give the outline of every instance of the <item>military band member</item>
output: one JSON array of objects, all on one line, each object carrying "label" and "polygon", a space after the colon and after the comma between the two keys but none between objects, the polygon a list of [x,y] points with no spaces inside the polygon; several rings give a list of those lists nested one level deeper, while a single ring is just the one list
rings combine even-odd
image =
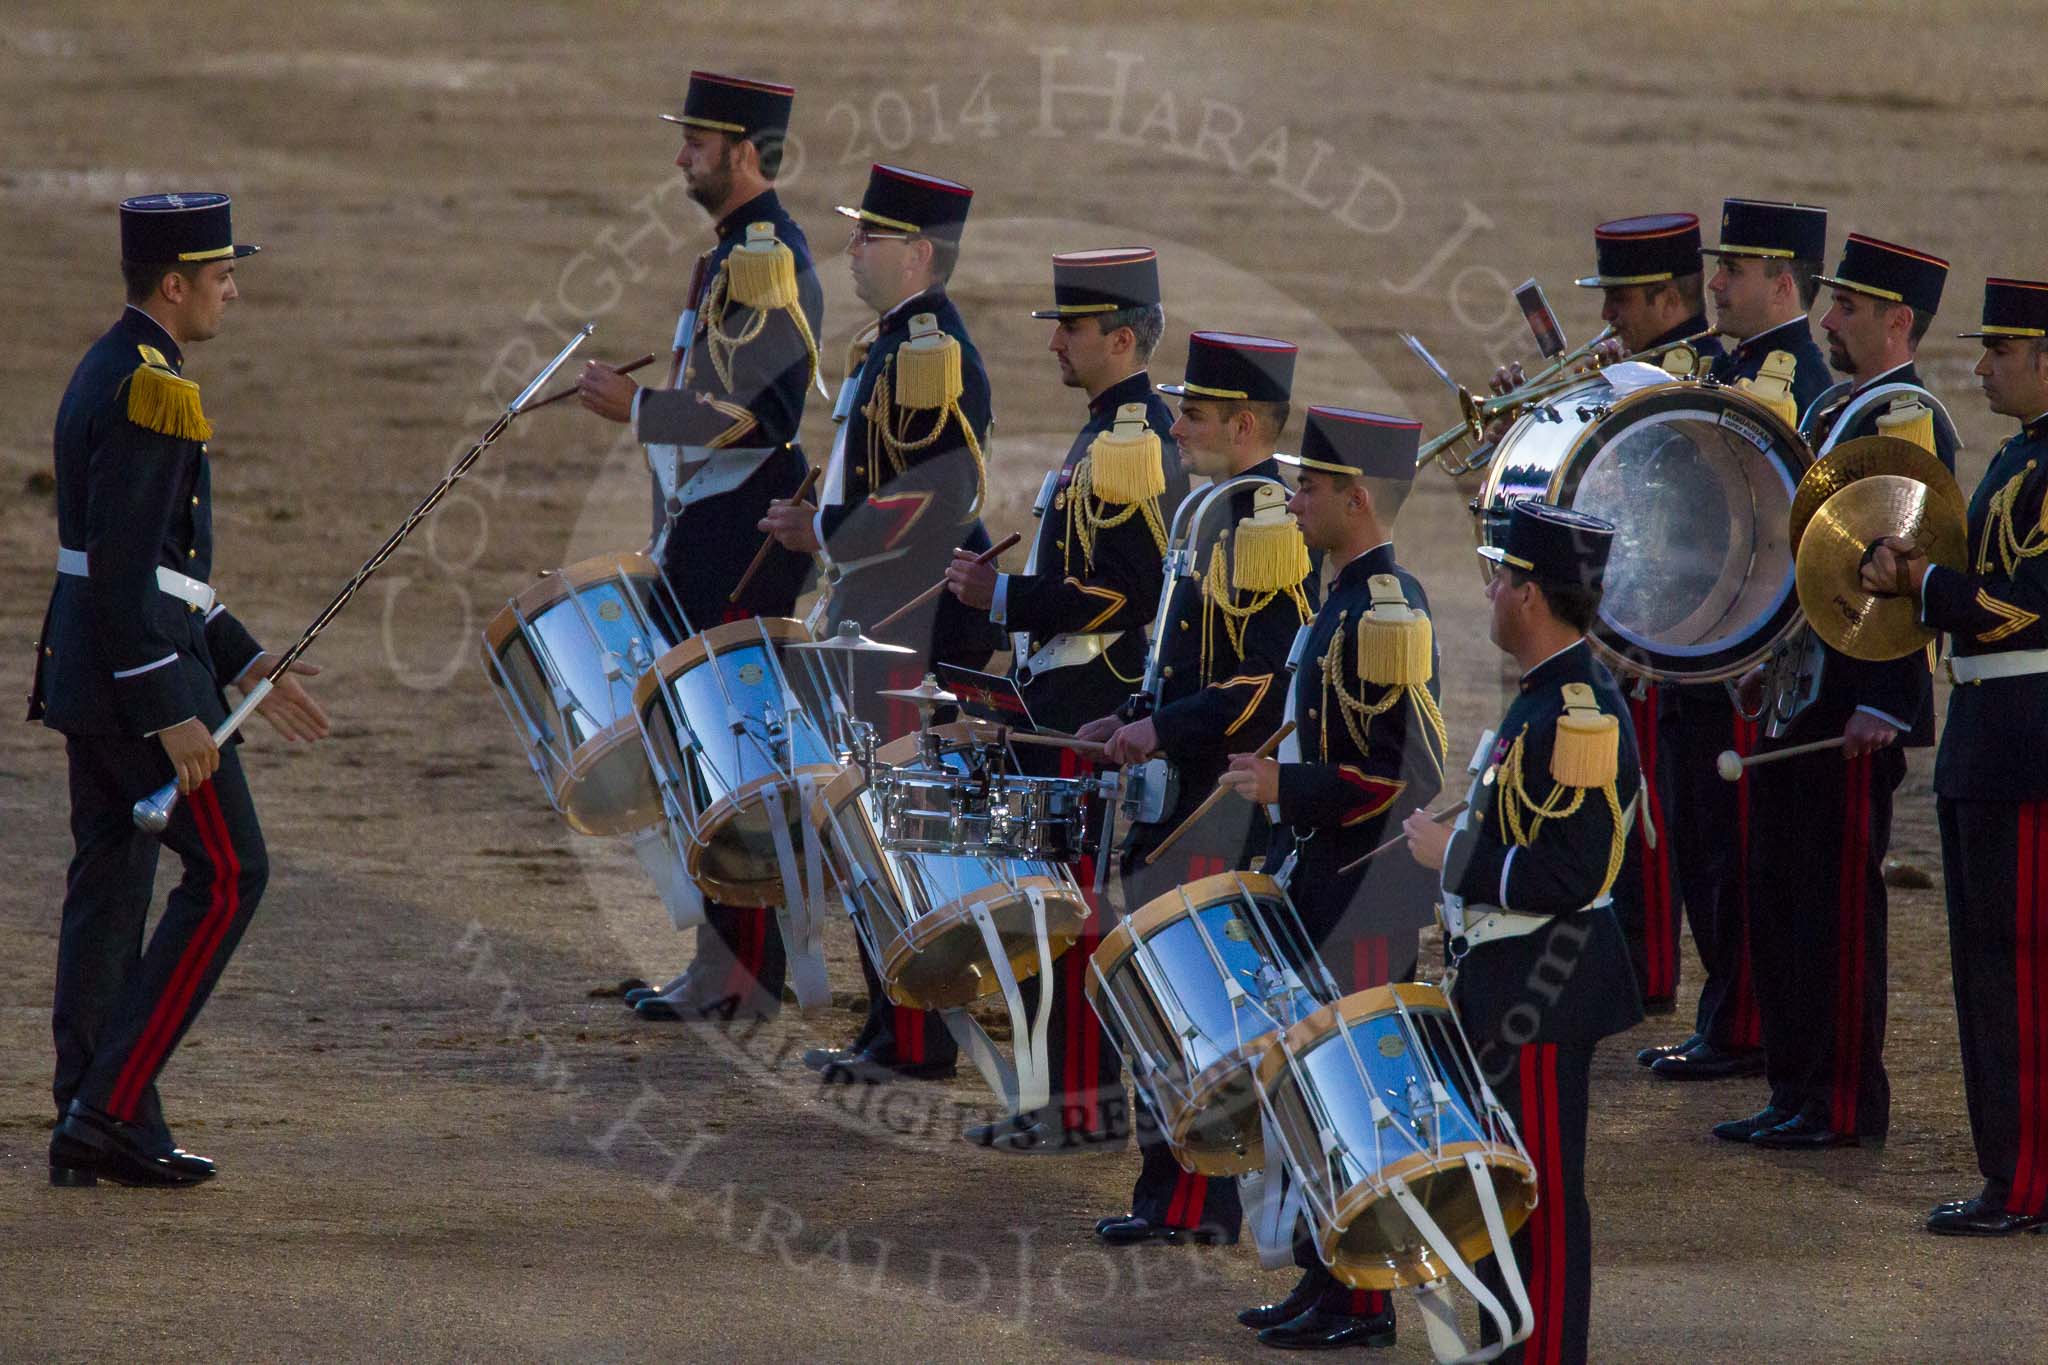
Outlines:
[{"label": "military band member", "polygon": [[[965,185],[910,169],[873,165],[860,206],[838,208],[854,221],[846,251],[856,293],[878,318],[842,399],[845,410],[816,504],[778,501],[759,524],[789,550],[827,556],[829,622],[878,623],[943,576],[956,547],[985,550],[991,543],[978,517],[985,486],[984,453],[991,423],[990,388],[983,362],[945,288],[957,262],[973,190]],[[942,1079],[955,1073],[958,1049],[939,1013],[892,1004],[864,953],[869,999],[868,1019],[850,1047],[810,1049],[804,1060],[830,1080],[880,1082],[898,1078]],[[888,631],[888,642],[914,647],[918,655],[895,669],[860,667],[853,704],[885,742],[915,727],[916,713],[873,696],[882,687],[914,687],[935,660],[981,667],[1001,642],[987,620],[942,592],[934,605],[905,616]]]},{"label": "military band member", "polygon": [[[1671,687],[1638,676],[1628,687],[1630,714],[1639,740],[1646,788],[1646,819],[1634,832],[1630,860],[1614,894],[1616,910],[1629,939],[1634,967],[1648,1013],[1665,1013],[1675,1009],[1679,970],[1680,891],[1678,851],[1692,827],[1682,813],[1679,770],[1686,747],[1680,733],[1682,722]],[[1697,358],[1717,359],[1723,351],[1719,339],[1710,335],[1704,308],[1702,242],[1697,216],[1689,213],[1664,213],[1601,223],[1595,230],[1597,273],[1576,283],[1603,291],[1602,319],[1615,329],[1620,350],[1629,355],[1685,341]]]},{"label": "military band member", "polygon": [[[1515,1261],[1532,1293],[1533,1333],[1502,1361],[1583,1363],[1587,1358],[1591,1281],[1591,1217],[1584,1186],[1589,1074],[1598,1040],[1631,1027],[1642,1018],[1624,939],[1609,899],[1624,860],[1626,815],[1640,787],[1634,740],[1621,691],[1585,640],[1596,614],[1613,528],[1603,520],[1528,500],[1514,505],[1500,545],[1479,551],[1499,566],[1488,586],[1491,637],[1523,670],[1471,808],[1455,832],[1418,810],[1404,823],[1414,855],[1425,866],[1442,867],[1452,998],[1490,1089],[1510,1112],[1541,1181],[1539,1204],[1512,1241]],[[1505,1291],[1491,1257],[1477,1268],[1497,1294]]]},{"label": "military band member", "polygon": [[2048,975],[2048,628],[2048,342],[2048,282],[1993,278],[1986,282],[1982,327],[1971,334],[1985,345],[1976,369],[1992,411],[2019,420],[2022,428],[1996,452],[1970,503],[1967,565],[1962,572],[1932,566],[1906,542],[1888,541],[1863,571],[1866,589],[1909,593],[1920,600],[1922,621],[1949,634],[1953,689],[1934,771],[1967,1106],[1983,1187],[1976,1196],[1941,1205],[1926,1220],[1930,1232],[1993,1237],[2048,1226],[2048,1049],[2042,1043],[2048,1012],[2039,985]]},{"label": "military band member", "polygon": [[[1757,766],[1749,772],[1751,959],[1763,1029],[1769,1101],[1758,1113],[1714,1126],[1716,1137],[1773,1148],[1816,1149],[1883,1139],[1889,1126],[1889,1085],[1882,1059],[1887,989],[1887,894],[1881,869],[1889,841],[1893,794],[1905,775],[1905,747],[1927,747],[1933,738],[1931,673],[1922,653],[1885,663],[1858,662],[1809,634],[1810,684],[1795,698],[1746,698],[1780,719],[1758,748],[1764,751],[1846,735],[1842,748]],[[1939,304],[1948,265],[1923,252],[1851,233],[1835,275],[1820,278],[1833,289],[1833,303],[1822,321],[1833,368],[1850,376],[1844,396],[1819,398],[1807,420],[1817,451],[1892,428],[1894,402],[1906,401],[1931,448],[1952,470],[1955,438],[1940,405],[1919,383],[1912,357]]]},{"label": "military band member", "polygon": [[[1162,754],[1178,772],[1177,799],[1161,821],[1131,828],[1119,869],[1125,905],[1132,909],[1194,877],[1246,865],[1264,851],[1265,833],[1222,819],[1217,838],[1193,837],[1153,865],[1146,858],[1213,790],[1233,750],[1257,746],[1280,725],[1285,706],[1284,669],[1297,628],[1311,615],[1309,561],[1297,529],[1281,512],[1286,491],[1273,450],[1286,424],[1297,350],[1290,342],[1236,334],[1198,332],[1190,337],[1184,382],[1160,387],[1181,400],[1171,434],[1189,471],[1220,482],[1248,474],[1265,482],[1226,495],[1205,519],[1221,534],[1195,537],[1202,561],[1196,573],[1175,585],[1153,634],[1159,665],[1158,692],[1081,728],[1080,736],[1108,743],[1108,761],[1129,764]],[[1234,1181],[1187,1172],[1174,1158],[1153,1114],[1136,1115],[1142,1162],[1129,1213],[1098,1220],[1097,1234],[1114,1242],[1236,1239],[1242,1215]]]},{"label": "military band member", "polygon": [[[1004,574],[958,550],[946,575],[953,597],[1009,629],[1013,643],[1013,673],[1035,723],[1065,733],[1113,709],[1143,681],[1147,627],[1157,609],[1168,526],[1188,483],[1170,434],[1172,415],[1152,388],[1147,365],[1164,326],[1156,253],[1147,248],[1116,248],[1054,256],[1054,305],[1033,315],[1055,323],[1049,345],[1065,383],[1087,393],[1089,419],[1040,493],[1035,544],[1023,574]],[[1069,1154],[1125,1144],[1129,1135],[1119,1059],[1084,993],[1090,960],[1109,924],[1093,893],[1094,858],[1085,856],[1075,869],[1095,919],[1056,963],[1049,983],[1035,975],[1020,984],[1026,1011],[1034,1012],[1045,983],[1054,991],[1046,1044],[1051,1064],[1050,1099],[1045,1109],[968,1130],[968,1140],[1012,1153]],[[1086,771],[1072,750],[1021,749],[1028,771],[1076,777]]]},{"label": "military band member", "polygon": [[[668,388],[644,388],[599,361],[586,364],[579,381],[583,406],[613,421],[627,423],[650,452],[656,511],[653,553],[693,632],[751,617],[790,617],[811,567],[806,556],[773,552],[736,603],[729,600],[760,542],[755,525],[772,499],[792,494],[808,467],[796,438],[808,391],[816,378],[822,295],[804,233],[783,207],[774,187],[794,98],[793,87],[693,70],[680,114],[661,117],[684,128],[677,158],[692,197],[714,221],[717,242],[702,260],[698,294],[684,302],[695,328],[678,342],[681,367]],[[712,904],[697,935],[697,955],[689,970],[666,986],[628,992],[628,1001],[643,1018],[767,1018],[779,1011],[787,954],[770,909]]]},{"label": "military band member", "polygon": [[[1288,715],[1298,726],[1275,759],[1236,753],[1223,780],[1241,796],[1268,807],[1274,829],[1266,871],[1286,877],[1290,896],[1309,937],[1346,993],[1415,977],[1419,930],[1435,918],[1436,878],[1398,848],[1347,874],[1346,867],[1396,834],[1410,812],[1430,805],[1442,787],[1445,740],[1434,642],[1423,585],[1397,563],[1391,529],[1413,482],[1421,425],[1410,419],[1340,408],[1308,407],[1299,456],[1278,456],[1298,470],[1299,487],[1289,505],[1309,546],[1322,553],[1330,586],[1297,654]],[[1301,1349],[1394,1343],[1394,1317],[1388,1293],[1345,1288],[1332,1277],[1306,1238],[1298,1238],[1294,1256],[1306,1273],[1286,1299],[1239,1313],[1266,1344]]]},{"label": "military band member", "polygon": [[[226,194],[150,194],[120,204],[121,251],[128,306],[77,364],[59,408],[54,441],[58,544],[57,578],[37,645],[28,716],[65,735],[74,848],[62,911],[52,1023],[57,1055],[53,1092],[60,1120],[48,1150],[52,1184],[191,1185],[214,1175],[214,1164],[177,1146],[164,1117],[155,1082],[216,985],[269,879],[265,844],[235,743],[216,748],[211,733],[229,714],[223,688],[231,681],[247,693],[269,669],[261,646],[215,596],[209,423],[197,384],[181,374],[187,349],[216,336],[238,292],[235,262],[258,248],[234,243]],[[329,732],[325,710],[287,673],[258,709],[289,740],[315,740]],[[162,835],[146,835],[132,822],[132,806],[174,778],[182,795]],[[144,946],[160,843],[179,855],[184,873]]]},{"label": "military band member", "polygon": [[[1747,787],[1722,780],[1714,766],[1721,751],[1750,753],[1758,737],[1757,723],[1741,718],[1723,683],[1670,685],[1661,736],[1673,782],[1668,837],[1673,846],[1679,892],[1704,972],[1692,1035],[1678,1045],[1646,1048],[1637,1057],[1662,1079],[1713,1079],[1762,1073],[1761,1031],[1747,949],[1746,866],[1741,830]],[[1713,361],[1709,374],[1720,383],[1755,388],[1792,426],[1830,382],[1826,362],[1812,338],[1809,316],[1825,261],[1827,214],[1824,208],[1735,198],[1724,200],[1719,245],[1702,249],[1720,262],[1708,285],[1718,332],[1736,340],[1731,350]]]}]

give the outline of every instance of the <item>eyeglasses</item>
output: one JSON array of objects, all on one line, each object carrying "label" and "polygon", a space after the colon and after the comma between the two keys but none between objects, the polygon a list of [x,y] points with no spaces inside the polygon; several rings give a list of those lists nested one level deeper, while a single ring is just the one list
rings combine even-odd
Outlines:
[{"label": "eyeglasses", "polygon": [[877,229],[863,223],[856,223],[849,231],[847,246],[857,247],[880,241],[904,241],[911,240],[913,234]]}]

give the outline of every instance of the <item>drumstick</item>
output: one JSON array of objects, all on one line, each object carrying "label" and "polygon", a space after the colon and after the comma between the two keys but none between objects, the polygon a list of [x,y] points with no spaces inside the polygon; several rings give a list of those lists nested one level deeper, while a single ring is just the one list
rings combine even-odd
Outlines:
[{"label": "drumstick", "polygon": [[1745,757],[1732,750],[1723,751],[1717,758],[1716,765],[1719,776],[1730,782],[1740,781],[1746,768],[1807,754],[1841,747],[1848,739],[1845,735]]},{"label": "drumstick", "polygon": [[[764,537],[748,567],[728,598],[728,604],[736,603],[763,565],[771,547],[776,543],[772,534]],[[803,480],[788,501],[792,504],[801,504],[819,479],[822,471],[820,467],[809,467]]]},{"label": "drumstick", "polygon": [[[1146,856],[1145,865],[1150,866],[1199,821],[1223,797],[1226,787],[1220,782],[1195,810]],[[1280,744],[1295,728],[1294,722],[1288,721],[1272,734],[1252,756],[1261,759],[1270,757]]]},{"label": "drumstick", "polygon": [[999,742],[1016,743],[1066,749],[1099,756],[1106,751],[1107,745],[1101,742],[1083,740],[1069,736],[1051,733],[1034,733],[1018,732],[1004,727],[999,730]]},{"label": "drumstick", "polygon": [[[946,588],[944,577],[868,629],[869,636],[879,637],[883,630],[930,601]],[[1021,532],[1012,532],[1000,542],[975,557],[974,562],[978,564],[988,563],[1021,540]]]},{"label": "drumstick", "polygon": [[[1404,833],[1385,842],[1356,859],[1338,869],[1337,875],[1342,876],[1350,874],[1380,854],[1406,842],[1407,837]],[[1430,819],[1434,823],[1440,824],[1452,819],[1467,809],[1469,802],[1462,799],[1453,805],[1431,815]]]},{"label": "drumstick", "polygon": [[[571,385],[551,395],[530,403],[522,409],[522,413],[529,413],[574,396],[579,392],[579,385]],[[652,354],[647,354],[617,369],[616,373],[623,375],[630,373],[652,363],[655,358]]]}]

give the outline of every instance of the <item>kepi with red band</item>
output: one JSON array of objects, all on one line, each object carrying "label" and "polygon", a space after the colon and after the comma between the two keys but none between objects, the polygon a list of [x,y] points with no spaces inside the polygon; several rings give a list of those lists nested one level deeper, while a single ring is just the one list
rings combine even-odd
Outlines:
[{"label": "kepi with red band", "polygon": [[1289,401],[1298,350],[1293,343],[1270,338],[1231,333],[1199,331],[1191,334],[1183,383],[1158,385],[1160,392],[1187,398],[1280,403]]},{"label": "kepi with red band", "polygon": [[781,134],[787,131],[796,90],[792,86],[702,71],[691,71],[682,114],[661,114],[663,121],[744,137],[767,133]]},{"label": "kepi with red band", "polygon": [[1846,240],[1841,261],[1832,275],[1818,275],[1819,282],[1893,303],[1905,304],[1928,314],[1937,313],[1950,264],[1944,260],[1921,251],[1852,232]]},{"label": "kepi with red band", "polygon": [[1611,220],[1595,226],[1596,274],[1576,280],[1579,287],[1606,288],[1662,283],[1701,272],[1702,239],[1697,216],[1690,213],[1666,213]]},{"label": "kepi with red band", "polygon": [[836,206],[837,213],[885,230],[958,242],[971,205],[973,190],[965,184],[922,172],[876,162],[872,167],[860,207]]}]

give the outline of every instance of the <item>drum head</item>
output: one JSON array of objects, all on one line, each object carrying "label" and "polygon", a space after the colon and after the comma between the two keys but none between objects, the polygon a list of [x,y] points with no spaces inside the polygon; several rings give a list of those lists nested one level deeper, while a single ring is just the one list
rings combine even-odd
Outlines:
[{"label": "drum head", "polygon": [[[1088,920],[1088,907],[1077,885],[1070,880],[1047,875],[1025,875],[1009,881],[990,879],[968,894],[911,920],[902,935],[883,949],[882,977],[891,997],[903,1005],[926,1009],[963,1006],[1002,988],[974,912],[977,905],[987,911],[1015,976],[1020,982],[1039,973],[1037,934],[1031,891],[1037,890],[1044,906],[1050,954],[1055,960],[1079,937]],[[988,869],[968,876],[987,876],[1000,866],[999,861],[904,855],[914,865],[983,862]]]},{"label": "drum head", "polygon": [[1763,659],[1800,621],[1789,527],[1793,498],[1810,457],[1798,435],[1773,413],[1740,391],[1690,380],[1653,384],[1617,397],[1617,390],[1598,379],[1524,416],[1502,444],[1479,504],[1481,540],[1488,540],[1507,505],[1517,498],[1537,497],[1609,520],[1617,527],[1592,640],[1611,664],[1651,678],[1702,682],[1734,677]]}]

